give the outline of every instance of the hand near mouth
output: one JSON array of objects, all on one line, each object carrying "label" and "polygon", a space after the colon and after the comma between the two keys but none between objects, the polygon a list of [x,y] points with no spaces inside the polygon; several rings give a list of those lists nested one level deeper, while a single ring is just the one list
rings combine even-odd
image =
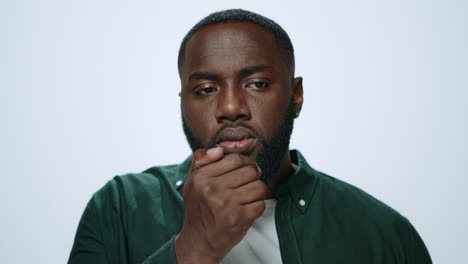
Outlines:
[{"label": "hand near mouth", "polygon": [[226,147],[218,147],[207,150],[202,148],[194,153],[191,170],[183,188],[183,195],[186,208],[186,212],[183,227],[175,241],[177,264],[196,263],[218,263],[245,235],[255,219],[262,215],[265,208],[264,200],[267,189],[266,185],[259,179],[261,172],[255,161],[239,153],[224,154],[226,150],[243,149],[242,141],[247,139],[241,139],[240,142],[229,143],[221,142]]}]

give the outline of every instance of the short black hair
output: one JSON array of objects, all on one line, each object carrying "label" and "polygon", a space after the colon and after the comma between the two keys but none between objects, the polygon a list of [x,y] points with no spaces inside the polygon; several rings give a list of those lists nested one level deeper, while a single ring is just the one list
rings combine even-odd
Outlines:
[{"label": "short black hair", "polygon": [[186,45],[193,35],[202,28],[209,25],[233,22],[250,22],[258,25],[272,32],[282,51],[284,59],[294,75],[294,51],[293,46],[289,37],[285,30],[278,24],[272,20],[256,13],[241,9],[229,9],[227,10],[219,11],[211,14],[201,20],[195,25],[190,30],[183,39],[179,49],[178,60],[178,67],[180,71],[182,65],[183,65],[185,53]]}]

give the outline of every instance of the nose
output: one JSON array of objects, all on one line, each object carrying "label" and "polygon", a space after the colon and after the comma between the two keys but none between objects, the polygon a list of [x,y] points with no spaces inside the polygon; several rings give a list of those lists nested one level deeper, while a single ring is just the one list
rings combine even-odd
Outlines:
[{"label": "nose", "polygon": [[249,108],[246,102],[245,97],[241,90],[233,87],[229,88],[225,88],[218,96],[218,104],[216,114],[216,118],[219,123],[222,123],[228,121],[234,122],[238,120],[246,120],[250,119],[251,115]]}]

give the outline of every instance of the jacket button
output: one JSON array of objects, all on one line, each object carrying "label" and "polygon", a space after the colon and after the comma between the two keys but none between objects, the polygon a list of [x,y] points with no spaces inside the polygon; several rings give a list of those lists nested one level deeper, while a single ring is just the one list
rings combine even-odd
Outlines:
[{"label": "jacket button", "polygon": [[174,184],[178,187],[183,184],[182,183],[182,182],[183,181],[179,180]]},{"label": "jacket button", "polygon": [[306,203],[305,200],[301,199],[299,201],[299,205],[301,206],[305,206]]}]

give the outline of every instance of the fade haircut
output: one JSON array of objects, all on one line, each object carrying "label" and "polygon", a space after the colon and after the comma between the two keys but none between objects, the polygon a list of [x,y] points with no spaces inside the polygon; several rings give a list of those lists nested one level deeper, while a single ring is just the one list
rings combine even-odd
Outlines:
[{"label": "fade haircut", "polygon": [[294,51],[293,46],[289,37],[285,30],[278,24],[272,20],[256,13],[241,9],[230,9],[213,13],[204,18],[195,25],[190,30],[183,39],[179,50],[178,59],[179,72],[185,60],[185,51],[187,43],[195,33],[204,27],[210,25],[233,22],[250,22],[258,25],[272,32],[282,53],[282,56],[286,64],[291,71],[292,75],[294,75],[294,68],[295,64],[294,57]]}]

